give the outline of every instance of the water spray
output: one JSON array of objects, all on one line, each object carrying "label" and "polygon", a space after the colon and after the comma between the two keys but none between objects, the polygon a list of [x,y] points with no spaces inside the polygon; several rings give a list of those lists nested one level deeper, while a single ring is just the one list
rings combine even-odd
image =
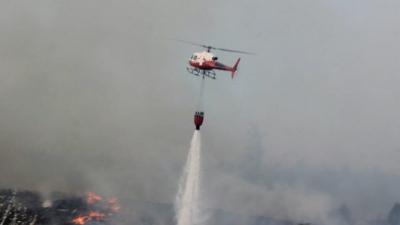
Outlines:
[{"label": "water spray", "polygon": [[178,193],[176,199],[175,205],[177,225],[192,225],[200,223],[200,203],[201,165],[201,136],[199,130],[195,130],[192,139],[189,152],[187,157],[187,161],[180,181]]}]

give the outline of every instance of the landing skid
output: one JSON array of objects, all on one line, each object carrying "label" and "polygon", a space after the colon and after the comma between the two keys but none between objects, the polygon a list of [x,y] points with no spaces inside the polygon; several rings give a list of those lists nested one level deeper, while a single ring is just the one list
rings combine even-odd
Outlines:
[{"label": "landing skid", "polygon": [[187,71],[192,74],[196,76],[202,76],[203,78],[206,77],[213,79],[216,79],[216,75],[215,71],[211,70],[202,70],[198,68],[192,67],[187,67]]}]

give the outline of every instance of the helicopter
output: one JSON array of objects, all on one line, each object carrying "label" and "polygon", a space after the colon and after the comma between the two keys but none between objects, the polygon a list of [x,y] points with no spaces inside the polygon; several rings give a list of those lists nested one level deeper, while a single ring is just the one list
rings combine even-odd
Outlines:
[{"label": "helicopter", "polygon": [[254,55],[254,53],[250,52],[213,47],[213,46],[201,44],[196,43],[182,40],[177,40],[177,41],[193,45],[202,47],[206,49],[206,51],[198,52],[193,53],[189,60],[189,66],[187,67],[187,71],[192,74],[196,76],[202,76],[203,78],[207,77],[212,79],[216,79],[216,74],[215,70],[227,71],[231,72],[231,78],[233,79],[237,70],[241,58],[238,58],[233,66],[228,66],[218,62],[218,58],[215,54],[211,53],[211,50],[216,50],[230,52],[243,54]]}]

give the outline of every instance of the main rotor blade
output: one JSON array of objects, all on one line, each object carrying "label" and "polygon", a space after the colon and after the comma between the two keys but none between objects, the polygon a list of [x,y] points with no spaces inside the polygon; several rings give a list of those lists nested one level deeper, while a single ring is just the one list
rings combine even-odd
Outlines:
[{"label": "main rotor blade", "polygon": [[250,52],[235,50],[220,48],[212,48],[214,49],[222,51],[231,52],[245,54],[251,55],[255,55],[255,53],[251,52]]},{"label": "main rotor blade", "polygon": [[177,39],[173,39],[173,40],[184,43],[196,46],[199,46],[205,48],[211,47],[212,46],[203,45],[205,44],[200,44],[188,41]]},{"label": "main rotor blade", "polygon": [[201,44],[184,40],[178,39],[173,39],[173,40],[184,43],[188,44],[205,48],[209,50],[211,50],[210,49],[223,51],[236,53],[252,55],[256,55],[254,54],[256,53],[243,51],[227,49],[223,48],[218,48],[208,45]]}]

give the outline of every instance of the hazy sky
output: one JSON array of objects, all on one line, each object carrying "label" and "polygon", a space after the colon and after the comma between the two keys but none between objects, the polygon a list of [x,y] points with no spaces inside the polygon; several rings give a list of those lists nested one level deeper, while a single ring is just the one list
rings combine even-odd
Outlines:
[{"label": "hazy sky", "polygon": [[[77,192],[91,190],[146,201],[173,202],[178,180],[186,155],[194,126],[192,122],[201,80],[186,73],[187,58],[199,48],[171,41],[175,38],[230,48],[256,52],[256,56],[243,56],[237,78],[232,81],[228,73],[218,72],[218,80],[207,80],[205,98],[205,122],[202,129],[203,137],[204,178],[209,206],[249,213],[261,213],[271,216],[318,220],[330,210],[343,203],[349,205],[357,218],[385,215],[395,201],[400,201],[400,140],[399,72],[400,46],[400,2],[393,0],[380,1],[366,0],[331,0],[187,1],[182,0],[160,1],[93,1],[2,1],[0,5],[0,186],[38,189],[47,192],[58,190]],[[231,65],[239,55],[218,52],[221,62]],[[251,179],[245,179],[244,171],[255,165],[256,175]]]}]

